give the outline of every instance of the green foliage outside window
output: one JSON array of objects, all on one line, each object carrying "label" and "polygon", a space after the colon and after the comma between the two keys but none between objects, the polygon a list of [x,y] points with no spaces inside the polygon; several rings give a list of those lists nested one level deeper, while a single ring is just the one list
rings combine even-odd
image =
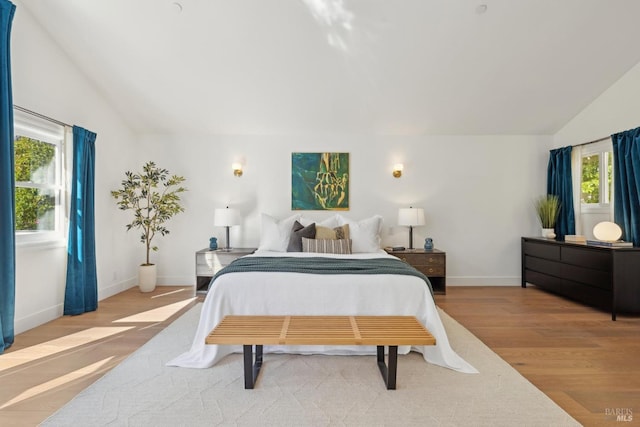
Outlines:
[{"label": "green foliage outside window", "polygon": [[[54,161],[56,147],[51,144],[19,135],[14,142],[15,178],[16,182],[43,184],[47,182],[42,176]],[[45,218],[50,217],[48,222],[52,222],[51,216],[47,214],[55,209],[55,193],[51,190],[29,187],[17,186],[15,195],[16,209],[16,230],[23,231],[45,229],[50,230],[54,229],[53,224],[46,224],[42,222]]]},{"label": "green foliage outside window", "polygon": [[591,155],[582,159],[582,173],[581,190],[582,194],[581,198],[583,203],[600,203],[600,178],[599,165],[600,167],[599,155]]},{"label": "green foliage outside window", "polygon": [[[605,200],[604,196],[600,194],[601,188],[600,181],[601,177],[600,168],[600,154],[595,154],[582,158],[581,196],[581,203],[592,204],[609,203],[609,200]],[[606,173],[608,194],[611,194],[612,170],[612,157],[611,153],[606,154],[602,154],[606,156]]]}]

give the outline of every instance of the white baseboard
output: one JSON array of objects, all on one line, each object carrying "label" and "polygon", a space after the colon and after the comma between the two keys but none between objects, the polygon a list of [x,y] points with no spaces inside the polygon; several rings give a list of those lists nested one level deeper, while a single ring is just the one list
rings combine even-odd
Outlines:
[{"label": "white baseboard", "polygon": [[[14,328],[15,334],[19,334],[63,316],[64,306],[64,302],[61,302],[38,312],[30,314],[22,318],[16,318],[14,322]],[[110,285],[105,288],[98,288],[98,301],[100,301],[117,294],[136,285],[136,278],[131,278],[126,280],[116,283]]]},{"label": "white baseboard", "polygon": [[464,276],[448,276],[446,279],[446,283],[447,287],[452,286],[521,286],[521,277],[489,276],[478,277]]},{"label": "white baseboard", "polygon": [[98,300],[100,301],[133,287],[137,285],[137,281],[136,276],[110,285],[104,288],[98,288]]},{"label": "white baseboard", "polygon": [[63,315],[63,304],[59,304],[48,308],[19,319],[16,318],[14,322],[14,332],[16,335],[36,327],[60,317]]},{"label": "white baseboard", "polygon": [[168,286],[195,286],[195,276],[158,276],[157,281],[157,285]]}]

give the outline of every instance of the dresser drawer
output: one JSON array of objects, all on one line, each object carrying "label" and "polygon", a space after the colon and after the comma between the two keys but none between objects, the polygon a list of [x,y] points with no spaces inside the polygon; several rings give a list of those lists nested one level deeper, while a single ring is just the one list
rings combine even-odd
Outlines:
[{"label": "dresser drawer", "polygon": [[591,286],[610,291],[612,291],[612,279],[610,271],[604,271],[567,264],[563,264],[562,271],[562,277],[568,280],[585,284]]},{"label": "dresser drawer", "polygon": [[606,251],[572,247],[562,247],[561,256],[562,262],[578,266],[586,267],[590,269],[606,271],[609,272],[612,268],[612,257],[610,252]]},{"label": "dresser drawer", "polygon": [[560,252],[560,247],[556,245],[550,244],[531,242],[523,242],[523,250],[524,254],[532,256],[551,260],[560,261],[561,257]]},{"label": "dresser drawer", "polygon": [[549,275],[557,277],[561,277],[562,266],[563,267],[562,263],[541,258],[533,257],[529,256],[525,256],[525,267],[527,270],[531,270],[543,273]]}]

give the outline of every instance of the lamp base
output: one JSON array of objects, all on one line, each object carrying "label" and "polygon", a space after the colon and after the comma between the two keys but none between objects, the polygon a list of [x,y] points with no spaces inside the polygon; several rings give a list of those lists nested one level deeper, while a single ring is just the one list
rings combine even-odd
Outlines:
[{"label": "lamp base", "polygon": [[230,240],[229,234],[230,232],[230,226],[225,226],[226,230],[226,247],[223,249],[226,251],[231,251]]},{"label": "lamp base", "polygon": [[414,249],[413,246],[413,227],[411,226],[409,226],[409,249]]}]

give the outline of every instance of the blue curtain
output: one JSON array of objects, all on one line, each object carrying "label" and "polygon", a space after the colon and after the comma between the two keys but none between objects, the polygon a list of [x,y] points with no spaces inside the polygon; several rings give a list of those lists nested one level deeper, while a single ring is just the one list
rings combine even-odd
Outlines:
[{"label": "blue curtain", "polygon": [[7,0],[0,0],[0,331],[0,355],[14,343],[15,289],[15,226],[14,151],[13,108],[10,57],[10,37],[12,22],[15,11],[15,6]]},{"label": "blue curtain", "polygon": [[640,127],[612,135],[613,149],[614,179],[614,220],[623,230],[623,240],[632,241],[635,246],[640,246]]},{"label": "blue curtain", "polygon": [[95,231],[94,192],[95,146],[96,134],[80,127],[73,126],[73,164],[68,246],[67,270],[64,309],[64,314],[75,315],[96,310],[98,302],[95,245]]},{"label": "blue curtain", "polygon": [[558,196],[561,204],[558,218],[556,222],[555,231],[558,239],[563,240],[565,235],[570,235],[575,234],[575,217],[573,205],[573,197],[571,167],[571,158],[572,146],[550,150],[550,156],[548,165],[547,184],[547,194]]}]

